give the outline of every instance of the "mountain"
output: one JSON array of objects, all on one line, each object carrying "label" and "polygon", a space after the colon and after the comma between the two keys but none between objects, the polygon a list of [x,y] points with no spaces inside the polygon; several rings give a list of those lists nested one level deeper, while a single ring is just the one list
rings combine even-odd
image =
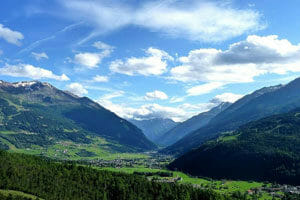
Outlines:
[{"label": "mountain", "polygon": [[173,144],[188,134],[208,124],[211,119],[231,105],[231,103],[224,102],[217,106],[206,112],[201,113],[179,124],[175,127],[167,132],[159,139],[161,145],[168,146]]},{"label": "mountain", "polygon": [[189,173],[193,175],[204,176],[221,179],[225,178],[229,179],[268,181],[280,183],[300,185],[300,108],[284,114],[276,115],[261,119],[244,125],[236,131],[223,134],[217,139],[208,142],[196,149],[180,157],[170,164],[170,169],[175,169]]},{"label": "mountain", "polygon": [[71,150],[76,154],[76,149],[80,149],[81,144],[94,144],[94,149],[97,151],[102,148],[107,148],[125,151],[141,151],[154,149],[156,146],[145,137],[141,130],[129,122],[123,119],[86,97],[80,97],[58,89],[49,84],[36,81],[11,83],[0,81],[0,144],[8,149],[22,149],[42,147],[48,147],[58,145],[62,148],[66,148],[70,143],[75,145]]},{"label": "mountain", "polygon": [[164,153],[175,154],[181,154],[198,147],[205,142],[216,137],[222,132],[236,130],[238,127],[251,121],[257,120],[272,115],[287,112],[300,106],[300,78],[298,78],[286,85],[281,85],[263,88],[243,97],[213,118],[207,125],[186,136],[171,146],[170,146],[163,150]]},{"label": "mountain", "polygon": [[142,130],[146,137],[153,142],[157,144],[161,144],[160,139],[160,137],[173,128],[180,123],[174,122],[174,121],[170,119],[158,118],[153,118],[155,119],[143,120],[138,120],[130,119],[129,121],[135,125]]}]

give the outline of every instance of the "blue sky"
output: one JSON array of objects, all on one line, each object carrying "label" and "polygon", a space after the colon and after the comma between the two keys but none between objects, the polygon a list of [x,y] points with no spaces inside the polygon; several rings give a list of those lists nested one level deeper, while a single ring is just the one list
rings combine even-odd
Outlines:
[{"label": "blue sky", "polygon": [[70,0],[66,1],[54,0],[2,0],[0,8],[0,79],[13,82],[25,80],[37,80],[49,82],[60,89],[68,90],[80,96],[87,96],[121,116],[127,118],[146,119],[156,117],[171,118],[179,122],[209,109],[223,101],[233,101],[261,87],[287,83],[300,75],[300,40],[299,33],[300,27],[299,12],[300,2],[296,0],[281,1],[277,0],[222,0],[193,0],[179,1],[175,0],[153,1],[121,0],[117,1],[97,0]]}]

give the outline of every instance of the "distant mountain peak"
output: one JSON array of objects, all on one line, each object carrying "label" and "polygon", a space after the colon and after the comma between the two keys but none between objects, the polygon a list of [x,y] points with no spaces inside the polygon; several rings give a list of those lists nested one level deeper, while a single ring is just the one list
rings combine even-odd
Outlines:
[{"label": "distant mountain peak", "polygon": [[215,107],[214,107],[208,111],[200,113],[181,123],[169,131],[164,134],[160,139],[160,144],[167,146],[173,144],[185,136],[200,128],[208,123],[215,116],[219,113],[228,108],[232,103],[228,102],[221,102],[220,104]]},{"label": "distant mountain peak", "polygon": [[33,85],[39,83],[36,81],[22,81],[20,82],[16,82],[12,83],[12,86],[17,87],[29,87]]},{"label": "distant mountain peak", "polygon": [[172,119],[160,117],[160,118],[143,119],[139,120],[135,119],[130,119],[128,120],[137,126],[137,127],[141,129],[146,136],[147,137],[152,141],[158,144],[159,144],[159,138],[168,131],[175,127],[175,126],[179,124],[179,123],[173,121]]},{"label": "distant mountain peak", "polygon": [[36,80],[30,81],[26,81],[14,82],[12,83],[1,80],[0,82],[0,86],[2,87],[20,89],[31,90],[35,90],[46,87],[51,88],[56,88],[50,84],[46,82],[41,82]]}]

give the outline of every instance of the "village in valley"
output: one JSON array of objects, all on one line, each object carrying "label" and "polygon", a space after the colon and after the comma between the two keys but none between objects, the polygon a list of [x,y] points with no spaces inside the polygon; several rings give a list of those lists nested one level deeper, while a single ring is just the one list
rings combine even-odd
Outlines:
[{"label": "village in valley", "polygon": [[165,168],[167,164],[171,162],[174,158],[172,156],[166,155],[157,154],[156,152],[146,152],[145,154],[145,158],[123,158],[120,156],[119,158],[111,160],[99,159],[92,160],[88,160],[84,161],[87,162],[98,167],[109,167],[118,168],[131,167],[142,166],[146,168],[155,169],[159,169],[161,170]]},{"label": "village in valley", "polygon": [[[147,157],[143,158],[123,159],[121,158],[110,160],[99,159],[82,161],[87,164],[101,168],[113,168],[117,170],[118,168],[121,172],[125,169],[133,169],[130,170],[133,174],[145,176],[150,181],[162,182],[171,183],[189,183],[189,181],[185,180],[185,177],[180,176],[184,173],[179,174],[175,172],[166,170],[166,165],[171,162],[174,158],[171,156],[158,154],[157,152],[147,152]],[[266,183],[262,183],[259,187],[255,187],[248,189],[245,193],[251,196],[262,196],[263,194],[267,194],[272,197],[279,199],[283,197],[284,194],[300,194],[300,186],[282,185],[278,184]],[[192,179],[198,179],[205,180],[204,183],[200,183],[196,184],[192,183],[191,185],[196,188],[206,189],[221,190],[225,191],[232,187],[233,190],[237,190],[241,189],[238,186],[228,186],[228,183],[235,182],[230,180],[222,180],[220,181],[209,178],[193,176],[189,175],[184,175]],[[142,171],[138,169],[147,169],[145,168],[155,170],[153,173],[146,170]]]},{"label": "village in valley", "polygon": [[[226,180],[214,180],[210,178],[193,176],[179,172],[169,171],[166,166],[175,159],[174,157],[169,155],[160,154],[156,151],[143,152],[143,155],[133,156],[131,157],[127,155],[117,154],[112,159],[102,158],[90,158],[86,159],[83,157],[78,160],[73,160],[71,155],[70,155],[74,145],[67,143],[60,143],[61,146],[53,148],[54,158],[70,162],[75,162],[81,164],[90,166],[101,169],[124,172],[144,176],[150,181],[170,183],[180,183],[191,184],[193,187],[203,189],[210,189],[224,192],[230,190],[237,191],[241,191],[241,187],[232,183],[236,181]],[[271,197],[281,199],[284,194],[300,194],[300,186],[283,185],[267,183],[262,183],[260,186],[250,187],[244,193],[250,196],[257,197],[261,197],[266,194]],[[45,157],[48,153],[42,148],[38,148]],[[81,151],[85,153],[93,153],[86,151]],[[26,149],[26,151],[30,151],[32,149]],[[250,180],[249,184],[251,184]]]}]

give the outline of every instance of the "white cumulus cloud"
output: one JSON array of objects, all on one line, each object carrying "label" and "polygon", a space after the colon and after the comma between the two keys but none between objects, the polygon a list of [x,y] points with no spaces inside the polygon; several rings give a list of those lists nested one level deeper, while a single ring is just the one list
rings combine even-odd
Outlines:
[{"label": "white cumulus cloud", "polygon": [[171,69],[171,79],[184,82],[204,82],[205,84],[192,88],[187,91],[189,95],[198,94],[203,94],[206,90],[209,91],[209,88],[214,89],[218,88],[217,85],[221,86],[232,83],[241,83],[252,82],[256,76],[268,73],[283,74],[290,72],[300,72],[300,44],[295,45],[285,39],[279,39],[277,35],[263,36],[249,35],[246,40],[235,43],[229,46],[228,50],[208,49],[199,49],[190,51],[188,56],[180,57],[178,61],[182,64]]},{"label": "white cumulus cloud", "polygon": [[224,85],[223,84],[218,82],[213,82],[204,84],[196,86],[195,86],[187,90],[187,94],[190,96],[196,96],[209,93],[214,90],[219,88]]},{"label": "white cumulus cloud", "polygon": [[76,63],[80,65],[91,69],[93,68],[97,68],[104,58],[109,57],[113,51],[114,47],[100,41],[98,41],[93,44],[93,48],[94,47],[98,49],[103,51],[95,53],[85,52],[84,52],[76,54],[74,58],[75,62]]},{"label": "white cumulus cloud", "polygon": [[134,119],[140,119],[167,118],[172,119],[175,121],[183,121],[188,119],[193,116],[203,112],[205,112],[218,105],[221,102],[214,102],[212,101],[205,103],[192,104],[186,103],[176,106],[165,106],[154,103],[141,105],[137,107],[130,106],[130,103],[112,103],[112,98],[120,97],[124,93],[113,92],[103,96],[97,100],[98,103],[123,118]]},{"label": "white cumulus cloud", "polygon": [[111,50],[103,50],[102,52],[98,53],[91,53],[89,52],[79,53],[75,55],[75,59],[74,57],[76,63],[81,65],[82,66],[86,67],[90,69],[95,68],[97,68],[100,63],[101,63],[103,59],[107,57],[111,54]]},{"label": "white cumulus cloud", "polygon": [[146,104],[136,108],[135,107],[131,107],[127,105],[121,104],[115,104],[108,100],[104,100],[102,99],[97,101],[99,104],[110,110],[118,115],[123,118],[145,119],[162,118],[168,118],[172,119],[176,121],[181,121],[189,117],[191,115],[184,110],[180,108],[164,106],[162,106],[158,104]]},{"label": "white cumulus cloud", "polygon": [[122,90],[118,91],[114,91],[110,93],[104,95],[99,99],[104,100],[109,100],[114,98],[121,97],[124,95],[124,91],[120,91]]},{"label": "white cumulus cloud", "polygon": [[152,92],[147,92],[144,98],[147,100],[155,100],[157,99],[164,100],[168,99],[167,93],[166,95],[165,93],[161,91],[156,90]]},{"label": "white cumulus cloud", "polygon": [[97,53],[79,53],[75,55],[75,62],[79,64],[88,68],[96,68],[101,61],[101,55]]},{"label": "white cumulus cloud", "polygon": [[84,86],[82,84],[75,82],[73,83],[72,83],[66,86],[67,90],[68,91],[78,96],[80,96],[80,97],[88,94],[88,90],[84,88]]},{"label": "white cumulus cloud", "polygon": [[131,76],[136,75],[143,75],[147,76],[152,75],[160,75],[167,71],[167,61],[169,60],[173,60],[173,56],[172,58],[167,52],[154,48],[150,47],[146,51],[147,56],[138,58],[136,57],[127,58],[126,60],[117,60],[113,61],[110,65],[110,70],[113,72],[129,75]]},{"label": "white cumulus cloud", "polygon": [[177,103],[185,101],[186,97],[184,96],[180,97],[174,96],[176,97],[172,97],[170,100],[170,103]]},{"label": "white cumulus cloud", "polygon": [[97,75],[93,77],[92,81],[95,82],[108,82],[109,80],[110,79],[106,76],[103,76]]},{"label": "white cumulus cloud", "polygon": [[21,44],[20,40],[23,40],[24,38],[23,34],[17,31],[14,31],[6,27],[4,27],[1,23],[0,25],[0,38],[1,38],[8,42],[9,43],[14,44],[18,46],[22,45]]},{"label": "white cumulus cloud", "polygon": [[55,75],[52,71],[38,67],[32,66],[34,65],[26,64],[10,65],[6,64],[4,67],[0,68],[0,75],[3,75],[15,77],[23,77],[35,79],[45,79],[45,78],[49,79],[53,79],[61,81],[66,81],[70,79],[64,74],[60,75]]},{"label": "white cumulus cloud", "polygon": [[212,99],[211,102],[219,103],[224,102],[228,102],[233,103],[243,97],[245,95],[230,93],[224,93],[222,94],[214,96],[216,97]]}]

